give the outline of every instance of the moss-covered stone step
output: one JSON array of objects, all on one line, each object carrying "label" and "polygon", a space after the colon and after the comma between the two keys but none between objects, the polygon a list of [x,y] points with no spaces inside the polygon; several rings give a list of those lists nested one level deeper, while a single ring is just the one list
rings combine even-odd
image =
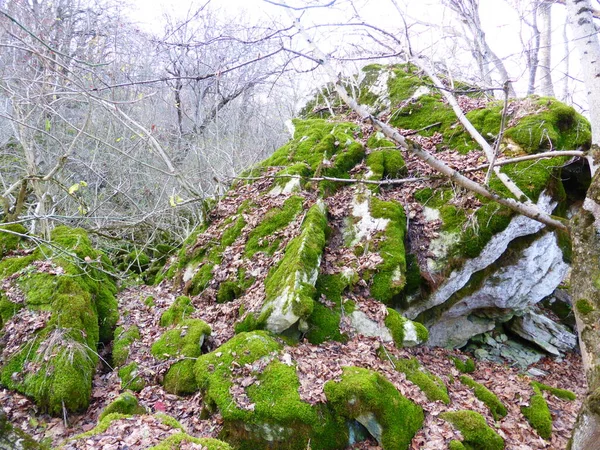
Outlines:
[{"label": "moss-covered stone step", "polygon": [[[4,362],[0,370],[0,381],[4,386],[22,393],[32,398],[42,410],[54,415],[62,415],[67,411],[79,411],[88,407],[91,390],[92,379],[98,359],[96,350],[99,342],[107,342],[111,339],[118,316],[115,294],[117,285],[109,274],[113,270],[109,260],[100,252],[94,249],[85,231],[61,226],[52,231],[50,244],[40,246],[25,256],[7,256],[0,263],[0,276],[22,293],[22,297],[14,298],[14,291],[1,293],[3,331],[11,326],[11,320],[19,321],[20,315],[37,314],[48,318],[40,321],[37,328],[29,329],[30,335],[10,347],[10,354],[5,348],[2,358]],[[16,345],[20,345],[17,351],[12,351]]]}]

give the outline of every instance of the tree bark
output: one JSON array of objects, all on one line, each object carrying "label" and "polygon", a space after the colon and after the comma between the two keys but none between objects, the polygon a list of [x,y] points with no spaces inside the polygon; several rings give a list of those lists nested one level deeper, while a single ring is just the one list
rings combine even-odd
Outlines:
[{"label": "tree bark", "polygon": [[538,11],[540,15],[541,28],[540,33],[539,60],[539,67],[537,72],[539,76],[540,84],[540,93],[544,96],[555,97],[553,83],[551,73],[551,47],[552,43],[551,36],[552,32],[551,9],[552,3],[543,1],[539,6]]},{"label": "tree bark", "polygon": [[593,176],[592,182],[581,210],[572,219],[571,228],[573,251],[573,266],[571,278],[571,288],[584,368],[588,384],[588,392],[574,428],[572,438],[568,448],[575,450],[588,450],[600,448],[600,330],[598,326],[600,318],[600,175],[596,170],[600,161],[600,44],[593,18],[593,11],[590,0],[566,0],[567,12],[574,36],[574,41],[580,54],[589,106],[589,117],[592,129],[592,148],[588,158]]}]

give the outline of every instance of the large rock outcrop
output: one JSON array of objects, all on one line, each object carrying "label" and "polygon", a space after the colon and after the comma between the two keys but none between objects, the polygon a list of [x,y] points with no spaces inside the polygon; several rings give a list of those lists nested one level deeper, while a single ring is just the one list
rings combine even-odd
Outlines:
[{"label": "large rock outcrop", "polygon": [[[395,341],[399,346],[421,344],[427,335],[419,322],[430,329],[429,345],[461,347],[471,338],[523,314],[554,291],[567,273],[570,252],[568,237],[436,177],[434,171],[411,155],[400,150],[370,127],[331,115],[346,112],[338,99],[323,91],[303,110],[304,118],[293,121],[294,139],[246,174],[212,212],[209,220],[192,235],[163,277],[172,277],[188,293],[222,301],[237,301],[242,309],[237,332],[259,329],[304,336],[316,343],[330,339],[343,340],[353,332]],[[432,92],[426,79],[411,66],[365,67],[357,98],[447,164],[460,169],[473,168],[485,161],[482,153],[438,93]],[[590,146],[590,128],[585,119],[571,108],[553,99],[533,97],[512,101],[501,147],[504,156],[526,155],[549,150],[573,149]],[[564,215],[568,204],[560,173],[567,160],[566,156],[509,164],[502,168],[529,198],[548,213]],[[458,100],[467,116],[484,137],[492,143],[499,132],[502,105],[481,95],[459,95]],[[490,189],[510,195],[497,178],[491,177]],[[483,181],[484,170],[467,172],[475,181]]]}]

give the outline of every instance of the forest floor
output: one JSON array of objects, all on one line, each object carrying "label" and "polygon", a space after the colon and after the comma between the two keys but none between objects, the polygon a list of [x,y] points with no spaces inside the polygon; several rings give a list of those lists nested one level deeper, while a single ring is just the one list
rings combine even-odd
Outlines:
[{"label": "forest floor", "polygon": [[[577,401],[566,401],[544,392],[553,418],[552,439],[545,440],[538,436],[522,414],[520,408],[527,405],[533,392],[529,382],[535,379],[516,368],[490,362],[476,361],[476,371],[468,375],[495,393],[508,409],[507,417],[494,421],[488,408],[474,396],[472,390],[457,380],[460,374],[448,356],[464,356],[461,352],[432,348],[397,349],[386,344],[388,355],[399,358],[416,357],[427,370],[445,381],[451,401],[450,405],[429,401],[416,385],[407,380],[404,374],[395,370],[391,359],[379,358],[376,353],[381,344],[377,339],[353,335],[347,343],[327,342],[317,346],[302,341],[298,346],[286,346],[284,350],[295,361],[301,385],[299,391],[301,398],[310,403],[324,401],[323,386],[326,381],[338,377],[342,367],[352,365],[377,370],[389,379],[403,395],[422,406],[425,412],[425,424],[412,441],[411,449],[446,449],[450,440],[459,438],[458,432],[439,416],[443,411],[469,409],[481,413],[505,440],[507,449],[565,449],[586,388],[580,355],[570,353],[564,359],[545,358],[532,366],[546,373],[534,380],[554,387],[571,390],[577,394]],[[101,363],[94,380],[91,404],[86,412],[58,418],[40,414],[32,401],[22,395],[0,388],[0,405],[12,423],[46,444],[72,449],[133,450],[147,448],[151,443],[164,438],[165,427],[153,426],[148,416],[136,416],[130,420],[114,422],[104,433],[75,442],[67,439],[95,428],[100,412],[123,391],[117,373],[106,363]],[[134,344],[132,354],[144,368],[146,387],[136,394],[141,405],[151,412],[162,412],[179,420],[189,434],[199,437],[217,437],[223,423],[218,413],[207,419],[199,418],[204,405],[201,393],[185,397],[168,394],[159,383],[168,366],[151,358],[149,348],[162,332],[158,324],[161,313],[173,302],[177,294],[168,283],[157,286],[139,286],[126,289],[118,295],[122,320],[140,326],[142,340]],[[217,304],[199,296],[192,299],[197,309],[196,316],[209,324],[213,330],[207,344],[212,351],[233,336],[235,303]],[[380,449],[375,439],[347,447],[354,449]],[[156,303],[150,308],[144,300],[151,295]],[[100,354],[109,360],[110,348]]]}]

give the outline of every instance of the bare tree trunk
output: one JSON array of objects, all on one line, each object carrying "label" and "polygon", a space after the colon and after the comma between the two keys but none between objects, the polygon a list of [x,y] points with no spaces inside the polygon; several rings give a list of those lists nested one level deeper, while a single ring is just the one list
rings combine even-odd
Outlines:
[{"label": "bare tree trunk", "polygon": [[539,54],[541,42],[541,34],[539,30],[537,21],[539,4],[539,0],[534,1],[534,7],[532,16],[533,20],[530,25],[534,33],[533,39],[534,43],[532,48],[528,51],[528,56],[527,60],[529,68],[529,74],[527,95],[531,95],[535,93],[535,82],[539,65]]},{"label": "bare tree trunk", "polygon": [[592,146],[589,159],[592,173],[596,172],[586,196],[582,210],[572,220],[573,256],[573,270],[571,278],[572,296],[575,304],[574,311],[577,322],[584,369],[588,384],[588,393],[578,417],[569,446],[572,450],[583,450],[598,449],[600,441],[600,331],[597,324],[600,319],[600,266],[597,261],[600,256],[600,177],[596,170],[600,161],[600,44],[593,18],[590,0],[566,0],[566,6],[576,45],[580,54],[588,98],[590,120],[592,128]]},{"label": "bare tree trunk", "polygon": [[555,96],[551,74],[551,47],[552,43],[551,36],[552,31],[551,12],[552,3],[543,1],[539,6],[538,10],[541,23],[539,55],[539,66],[538,71],[540,83],[540,93],[544,96],[554,97]]}]

